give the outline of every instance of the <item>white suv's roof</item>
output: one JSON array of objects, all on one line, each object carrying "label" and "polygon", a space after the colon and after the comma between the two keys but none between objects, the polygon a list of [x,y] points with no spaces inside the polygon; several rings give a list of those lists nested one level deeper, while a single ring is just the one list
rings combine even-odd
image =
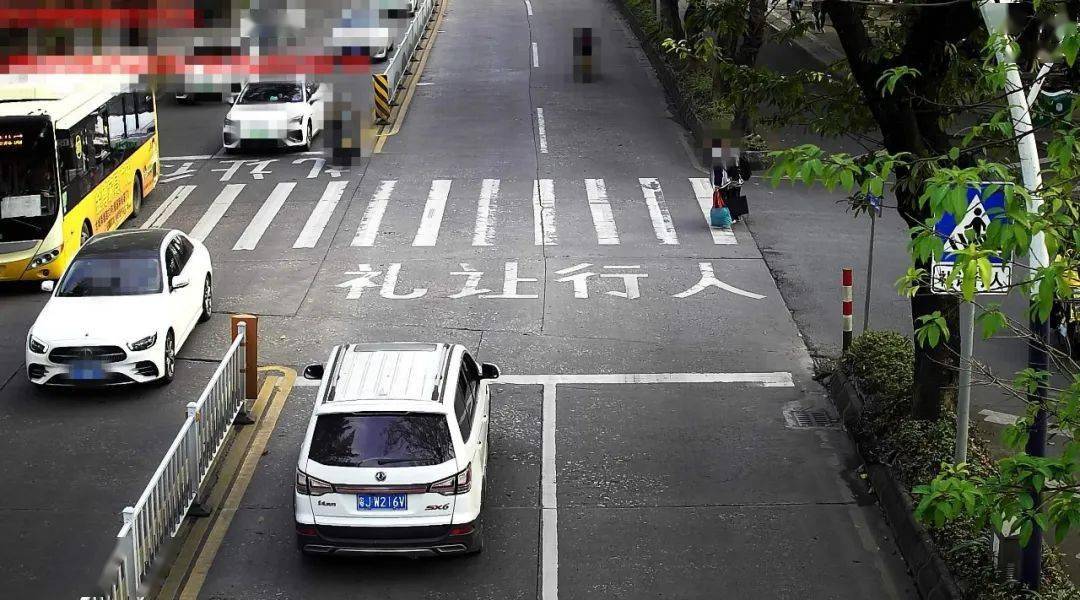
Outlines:
[{"label": "white suv's roof", "polygon": [[387,402],[400,403],[424,403],[420,410],[442,412],[443,389],[453,346],[441,344],[388,343],[340,346],[335,353],[337,358],[328,367],[327,376],[331,377],[326,394],[319,407],[319,412],[338,412],[342,410],[369,407],[373,403],[378,403],[381,409]]}]

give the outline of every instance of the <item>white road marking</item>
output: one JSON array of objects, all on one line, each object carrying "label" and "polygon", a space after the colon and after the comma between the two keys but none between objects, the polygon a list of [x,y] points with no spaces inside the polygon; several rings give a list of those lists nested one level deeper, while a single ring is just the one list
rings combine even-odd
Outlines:
[{"label": "white road marking", "polygon": [[558,596],[558,529],[557,510],[553,508],[549,509],[545,508],[541,511],[542,527],[542,600],[557,600]]},{"label": "white road marking", "polygon": [[533,16],[533,9],[530,0],[524,0],[526,8],[527,8],[527,13],[529,16]]},{"label": "white road marking", "polygon": [[243,189],[246,184],[228,184],[218,195],[207,210],[188,234],[192,237],[203,242]]},{"label": "white road marking", "polygon": [[537,112],[537,119],[539,143],[539,148],[541,153],[548,153],[547,142],[543,109],[538,107],[536,110]]},{"label": "white road marking", "polygon": [[482,186],[478,203],[472,246],[492,246],[492,224],[492,219],[500,187],[500,179],[483,179]]},{"label": "white road marking", "polygon": [[223,174],[219,181],[229,181],[236,173],[240,167],[244,165],[247,161],[243,160],[228,160],[219,162],[226,163],[231,163],[230,167],[223,169],[211,169],[211,172],[223,172]]},{"label": "white road marking", "polygon": [[556,508],[557,504],[556,464],[555,457],[556,450],[555,441],[556,407],[556,384],[544,384],[542,411],[543,434],[542,471],[542,508]]},{"label": "white road marking", "polygon": [[716,372],[714,373],[642,373],[620,374],[560,374],[538,375],[516,374],[502,375],[496,382],[501,383],[527,385],[545,384],[668,384],[691,383],[737,383],[755,385],[766,387],[794,387],[792,376],[790,372]]},{"label": "white road marking", "polygon": [[554,216],[555,202],[553,179],[542,179],[534,180],[533,191],[534,235],[535,245],[557,245],[557,235]]},{"label": "white road marking", "polygon": [[329,183],[318,203],[312,212],[292,248],[311,248],[315,247],[349,182],[345,181],[335,181]]},{"label": "white road marking", "polygon": [[414,246],[431,247],[436,245],[441,223],[451,186],[452,180],[433,180],[418,230],[412,244]]},{"label": "white road marking", "polygon": [[709,178],[689,178],[699,205],[704,217],[706,223],[710,228],[714,244],[732,245],[737,244],[737,240],[732,230],[712,227],[709,213],[712,206],[712,199],[713,187]]},{"label": "white road marking", "polygon": [[984,416],[984,421],[1000,425],[1008,426],[1013,424],[1018,420],[1018,416],[1006,413],[985,409],[979,412],[979,414]]},{"label": "white road marking", "polygon": [[293,387],[319,387],[323,381],[319,380],[312,380],[301,377],[296,379],[293,383]]},{"label": "white road marking", "polygon": [[234,245],[232,250],[254,250],[261,238],[295,186],[297,182],[285,182],[277,184]]},{"label": "white road marking", "polygon": [[675,245],[679,243],[665,199],[657,178],[639,178],[639,183],[643,193],[657,239],[664,245]]},{"label": "white road marking", "polygon": [[396,180],[383,180],[376,191],[363,216],[351,246],[355,247],[359,246],[368,247],[373,246],[383,216],[387,207],[388,202],[396,184]]},{"label": "white road marking", "polygon": [[774,372],[769,373],[666,373],[644,374],[561,374],[535,375],[513,374],[500,376],[497,380],[490,380],[487,384],[500,384],[543,385],[542,428],[541,510],[541,600],[558,600],[558,520],[556,450],[557,384],[715,383],[749,383],[769,387],[795,387],[790,372]]},{"label": "white road marking", "polygon": [[531,46],[532,52],[532,59],[534,68],[539,68],[538,55],[538,48],[536,42],[532,42]]},{"label": "white road marking", "polygon": [[213,155],[192,155],[190,156],[159,157],[160,162],[172,161],[193,160],[207,160],[213,157]]},{"label": "white road marking", "polygon": [[585,183],[588,201],[599,245],[618,245],[620,241],[610,205],[607,197],[604,179],[586,179]]},{"label": "white road marking", "polygon": [[[984,417],[984,421],[1004,426],[1010,426],[1016,423],[1019,419],[1018,415],[1009,414],[987,409],[983,409],[978,413]],[[1067,437],[1071,437],[1068,432],[1063,431],[1059,429],[1050,429],[1049,433],[1057,435],[1062,435]]]},{"label": "white road marking", "polygon": [[152,214],[140,227],[141,229],[161,227],[175,211],[186,199],[197,186],[193,185],[181,185],[174,190],[170,195]]}]

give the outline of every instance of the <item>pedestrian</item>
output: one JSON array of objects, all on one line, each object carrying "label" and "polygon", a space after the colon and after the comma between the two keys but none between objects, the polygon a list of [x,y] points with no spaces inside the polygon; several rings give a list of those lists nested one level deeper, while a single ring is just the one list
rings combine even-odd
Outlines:
[{"label": "pedestrian", "polygon": [[818,33],[823,33],[826,14],[825,13],[823,5],[823,0],[812,0],[812,10],[815,28]]},{"label": "pedestrian", "polygon": [[802,0],[788,0],[787,3],[792,25],[798,25],[801,21],[801,16]]}]

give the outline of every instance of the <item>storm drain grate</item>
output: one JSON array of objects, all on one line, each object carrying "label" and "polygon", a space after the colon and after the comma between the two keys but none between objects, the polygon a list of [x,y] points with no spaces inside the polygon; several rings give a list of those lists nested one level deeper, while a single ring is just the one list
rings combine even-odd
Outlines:
[{"label": "storm drain grate", "polygon": [[785,419],[789,427],[796,428],[824,428],[833,427],[836,423],[824,410],[790,409],[784,411]]}]

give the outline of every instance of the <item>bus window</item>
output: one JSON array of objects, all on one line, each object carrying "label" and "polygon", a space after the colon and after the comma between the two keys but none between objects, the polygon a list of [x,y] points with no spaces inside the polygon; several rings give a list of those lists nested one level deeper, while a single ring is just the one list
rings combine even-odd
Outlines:
[{"label": "bus window", "polygon": [[153,99],[151,93],[145,90],[136,92],[136,106],[138,126],[141,132],[153,133],[155,129]]},{"label": "bus window", "polygon": [[107,110],[103,107],[90,116],[94,119],[92,148],[98,167],[94,172],[94,185],[100,183],[119,163],[121,156],[120,150],[114,151],[109,131]]},{"label": "bus window", "polygon": [[67,130],[59,131],[57,135],[58,152],[62,169],[62,180],[66,193],[66,203],[65,212],[69,212],[96,184],[94,171],[98,168],[92,143],[97,116],[92,114]]},{"label": "bus window", "polygon": [[107,102],[106,108],[108,119],[108,126],[109,136],[115,148],[115,140],[122,139],[128,135],[124,116],[123,95],[116,95]]},{"label": "bus window", "polygon": [[43,239],[55,221],[59,212],[59,192],[55,178],[54,140],[52,128],[48,119],[40,117],[6,118],[0,123],[0,242],[35,240]]},{"label": "bus window", "polygon": [[136,95],[132,92],[127,92],[122,95],[124,108],[124,118],[126,133],[129,137],[139,137],[137,121],[136,100]]}]

